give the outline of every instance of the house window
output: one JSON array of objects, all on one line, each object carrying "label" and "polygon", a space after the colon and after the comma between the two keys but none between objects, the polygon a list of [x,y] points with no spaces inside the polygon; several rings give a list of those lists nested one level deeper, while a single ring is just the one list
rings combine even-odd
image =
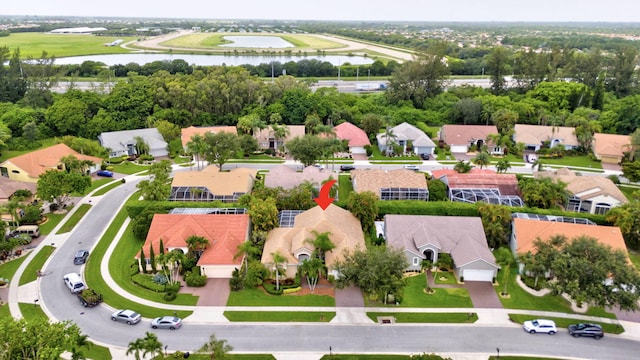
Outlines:
[{"label": "house window", "polygon": [[418,266],[420,263],[420,258],[416,257],[413,257],[413,266]]},{"label": "house window", "polygon": [[19,174],[20,174],[20,171],[16,170],[12,170],[12,173]]},{"label": "house window", "polygon": [[598,203],[596,205],[594,213],[596,214],[603,215],[607,213],[611,208],[612,207],[608,204],[604,203]]}]

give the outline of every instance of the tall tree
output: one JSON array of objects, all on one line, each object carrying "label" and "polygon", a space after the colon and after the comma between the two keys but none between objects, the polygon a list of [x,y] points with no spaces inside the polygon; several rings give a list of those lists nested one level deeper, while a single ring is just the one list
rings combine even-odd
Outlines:
[{"label": "tall tree", "polygon": [[305,166],[310,166],[323,157],[326,140],[317,136],[308,134],[303,137],[297,137],[286,143],[286,147],[290,155],[296,160],[301,162]]},{"label": "tall tree", "polygon": [[323,274],[325,266],[320,258],[316,257],[304,260],[299,270],[302,276],[305,276],[310,290],[313,293],[317,285],[319,279]]},{"label": "tall tree", "polygon": [[206,147],[205,158],[209,163],[218,165],[218,166],[221,171],[223,166],[229,159],[233,158],[240,149],[240,145],[238,137],[236,134],[221,132],[214,134],[210,133],[205,134],[205,139]]},{"label": "tall tree", "polygon": [[473,164],[479,165],[480,169],[489,165],[490,165],[491,161],[490,156],[486,151],[480,151],[472,160]]},{"label": "tall tree", "polygon": [[337,246],[331,241],[330,237],[331,233],[327,232],[320,233],[315,230],[311,230],[312,234],[314,235],[314,239],[306,239],[305,242],[309,243],[314,246],[314,250],[317,254],[317,257],[324,262],[325,260],[325,253],[331,251]]},{"label": "tall tree", "polygon": [[81,335],[80,330],[77,325],[73,324],[70,321],[50,322],[47,318],[37,317],[28,321],[24,319],[17,320],[10,316],[4,316],[0,318],[0,349],[0,358],[5,359],[58,359],[66,349],[70,349],[76,344]]},{"label": "tall tree", "polygon": [[211,334],[208,342],[203,345],[199,350],[199,352],[209,353],[211,360],[222,360],[226,358],[227,353],[233,350],[233,347],[227,343],[227,340],[219,339],[216,338],[215,334]]},{"label": "tall tree", "polygon": [[509,207],[501,205],[490,204],[482,202],[477,203],[478,212],[482,220],[483,226],[489,247],[492,248],[498,248],[502,246],[508,246],[511,229],[511,211]]},{"label": "tall tree", "polygon": [[567,202],[570,195],[566,188],[566,184],[560,181],[555,181],[547,177],[543,177],[536,179],[523,179],[519,181],[519,186],[522,192],[524,201],[527,206],[536,207],[546,209],[563,208]]},{"label": "tall tree", "polygon": [[378,205],[378,197],[375,193],[368,191],[357,193],[353,191],[350,195],[347,203],[347,207],[352,214],[360,221],[363,231],[366,234],[373,230],[375,226],[375,221],[378,215],[379,210]]},{"label": "tall tree", "polygon": [[443,91],[446,78],[450,73],[443,53],[434,52],[434,53],[419,54],[415,60],[406,62],[394,71],[390,80],[388,89],[386,93],[389,99],[395,103],[405,100],[410,100],[414,107],[420,109],[424,108],[426,99],[434,97]]},{"label": "tall tree", "polygon": [[188,247],[189,252],[197,261],[200,257],[206,248],[210,245],[210,240],[202,236],[190,235],[185,241]]},{"label": "tall tree", "polygon": [[250,240],[246,240],[240,244],[237,248],[237,252],[235,253],[233,258],[234,260],[240,257],[242,258],[244,264],[245,274],[245,279],[247,275],[249,268],[248,266],[250,257],[260,254],[260,249],[257,248]]},{"label": "tall tree", "polygon": [[77,172],[66,172],[51,169],[40,175],[37,184],[37,193],[40,198],[47,201],[50,201],[60,206],[64,205],[70,198],[71,194],[75,192],[82,193],[91,186],[91,179],[89,176],[85,176]]},{"label": "tall tree", "polygon": [[277,252],[271,253],[271,254],[273,262],[273,272],[276,282],[276,290],[279,290],[279,280],[281,275],[283,271],[283,267],[282,266],[286,259],[280,252],[276,251]]},{"label": "tall tree", "polygon": [[200,170],[201,161],[204,156],[206,152],[206,144],[204,138],[201,134],[194,134],[186,145],[189,152],[195,156],[196,165],[198,170]]},{"label": "tall tree", "polygon": [[502,94],[506,88],[506,81],[505,77],[507,73],[507,67],[509,60],[510,53],[506,48],[499,46],[493,48],[486,58],[486,73],[490,74],[491,84],[491,89],[494,94]]},{"label": "tall tree", "polygon": [[150,355],[152,359],[155,359],[158,354],[159,356],[162,352],[162,343],[158,339],[156,334],[150,332],[146,332],[143,341],[143,355],[145,356]]}]

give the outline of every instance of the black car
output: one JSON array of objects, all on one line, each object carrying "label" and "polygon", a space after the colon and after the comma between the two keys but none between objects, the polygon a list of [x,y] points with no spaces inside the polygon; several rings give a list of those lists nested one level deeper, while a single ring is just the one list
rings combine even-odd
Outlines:
[{"label": "black car", "polygon": [[341,171],[349,171],[357,169],[354,167],[356,166],[350,165],[341,165],[340,168]]},{"label": "black car", "polygon": [[604,333],[602,328],[599,324],[583,323],[579,323],[577,324],[573,324],[568,327],[569,334],[575,337],[579,337],[583,336],[592,337],[595,339],[599,339],[603,337]]},{"label": "black car", "polygon": [[80,250],[75,254],[74,259],[74,264],[77,265],[81,265],[85,263],[89,255],[89,252],[86,250]]}]

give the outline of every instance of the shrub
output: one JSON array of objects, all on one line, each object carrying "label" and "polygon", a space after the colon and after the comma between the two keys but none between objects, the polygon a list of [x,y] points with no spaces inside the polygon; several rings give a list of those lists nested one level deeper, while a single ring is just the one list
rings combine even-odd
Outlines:
[{"label": "shrub", "polygon": [[115,158],[110,158],[106,161],[110,164],[118,164],[122,163],[125,159],[126,158],[120,157],[113,157]]},{"label": "shrub", "polygon": [[276,285],[275,282],[264,282],[262,286],[267,293],[271,295],[282,295],[283,291],[283,287],[281,285],[279,289],[276,289]]},{"label": "shrub", "polygon": [[611,180],[613,183],[617,185],[620,184],[620,179],[617,175],[613,174],[606,177]]},{"label": "shrub", "polygon": [[176,292],[172,291],[167,291],[163,297],[164,300],[168,302],[175,300],[177,296]]},{"label": "shrub", "polygon": [[333,275],[328,275],[327,279],[330,284],[335,284],[335,276]]},{"label": "shrub", "polygon": [[159,284],[153,281],[153,276],[144,274],[137,274],[131,277],[132,280],[135,284],[152,291],[158,292],[171,291],[176,292],[179,290],[180,284],[178,283],[172,285],[168,285]]},{"label": "shrub", "polygon": [[198,273],[191,272],[187,272],[185,276],[185,281],[188,286],[195,287],[202,287],[206,285],[207,280],[206,276],[198,274]]},{"label": "shrub", "polygon": [[138,160],[142,162],[143,161],[152,161],[154,160],[154,156],[147,154],[143,154],[139,156]]},{"label": "shrub", "polygon": [[230,290],[233,291],[239,291],[243,289],[243,281],[241,277],[240,276],[240,272],[236,267],[232,273],[232,277],[229,282]]},{"label": "shrub", "polygon": [[168,283],[168,281],[165,275],[160,273],[153,275],[153,279],[152,277],[153,282],[158,283],[156,284],[164,285]]},{"label": "shrub", "polygon": [[302,288],[303,287],[299,286],[295,288],[291,288],[283,289],[283,294],[288,294],[297,292],[302,290]]},{"label": "shrub", "polygon": [[135,275],[140,273],[140,269],[139,265],[138,260],[134,259],[135,260],[132,260],[129,266],[130,268],[130,276],[132,277]]}]

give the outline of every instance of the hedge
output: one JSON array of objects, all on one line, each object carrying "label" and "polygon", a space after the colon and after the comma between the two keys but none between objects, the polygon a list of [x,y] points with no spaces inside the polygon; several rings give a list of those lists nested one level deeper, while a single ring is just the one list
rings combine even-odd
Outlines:
[{"label": "hedge", "polygon": [[165,285],[157,283],[153,281],[153,276],[145,274],[136,274],[131,278],[134,283],[142,287],[152,291],[159,292],[171,291],[175,292],[179,291],[180,286],[179,282],[173,285]]},{"label": "hedge", "polygon": [[224,208],[241,207],[236,203],[225,203],[217,201],[212,202],[190,201],[156,201],[135,200],[127,202],[126,210],[129,217],[133,219],[143,212],[147,208],[151,207],[156,211],[160,213],[166,213],[175,208]]}]

